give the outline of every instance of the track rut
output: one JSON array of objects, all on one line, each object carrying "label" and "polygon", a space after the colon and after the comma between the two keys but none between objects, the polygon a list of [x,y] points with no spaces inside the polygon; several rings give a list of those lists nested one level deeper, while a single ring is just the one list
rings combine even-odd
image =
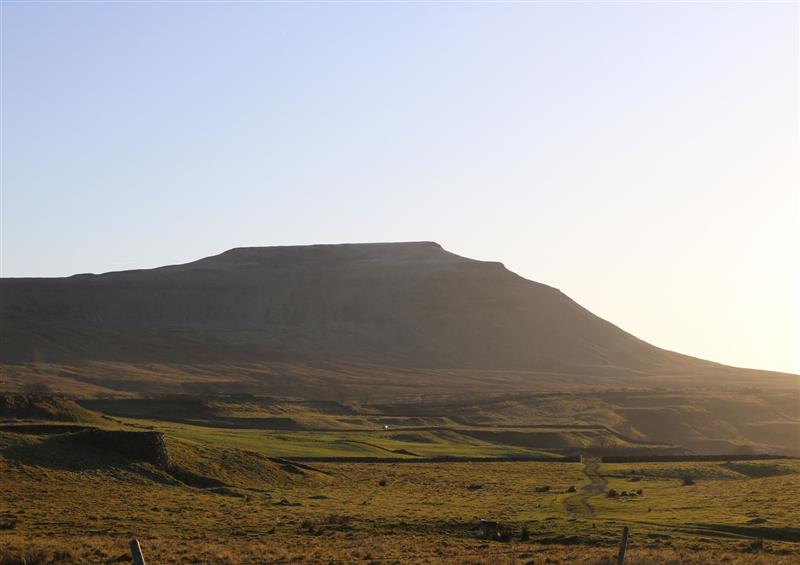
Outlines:
[{"label": "track rut", "polygon": [[575,516],[593,517],[595,512],[589,501],[590,498],[600,495],[604,493],[607,485],[607,481],[600,473],[599,469],[601,460],[598,458],[585,458],[583,471],[589,480],[589,484],[585,485],[576,493],[568,497],[563,500],[563,506],[568,514]]}]

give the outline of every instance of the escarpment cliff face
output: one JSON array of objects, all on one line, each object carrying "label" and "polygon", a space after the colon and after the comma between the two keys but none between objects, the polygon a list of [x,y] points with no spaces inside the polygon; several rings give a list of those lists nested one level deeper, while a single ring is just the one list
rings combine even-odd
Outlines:
[{"label": "escarpment cliff face", "polygon": [[524,279],[495,262],[476,261],[447,252],[436,243],[404,243],[325,245],[289,247],[238,248],[187,264],[151,269],[49,279],[2,279],[0,285],[0,361],[21,363],[39,360],[50,362],[103,361],[135,362],[235,362],[277,360],[353,361],[407,367],[520,369],[573,374],[683,374],[728,368],[653,347],[587,311],[555,288]]}]

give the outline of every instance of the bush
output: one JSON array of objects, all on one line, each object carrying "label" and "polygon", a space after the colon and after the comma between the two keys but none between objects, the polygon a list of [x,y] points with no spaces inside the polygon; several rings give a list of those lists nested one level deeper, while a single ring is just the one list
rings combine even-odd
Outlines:
[{"label": "bush", "polygon": [[757,538],[749,545],[747,549],[750,551],[762,551],[764,548],[764,542],[763,538]]},{"label": "bush", "polygon": [[325,519],[325,524],[335,524],[339,525],[348,524],[352,519],[350,516],[338,514],[329,514]]},{"label": "bush", "polygon": [[618,497],[619,495],[618,491],[614,489],[610,489],[607,494],[607,497],[611,498]]},{"label": "bush", "polygon": [[[60,563],[70,563],[75,561],[75,557],[70,550],[66,549],[67,550],[58,550],[54,552],[52,558],[53,562]],[[128,555],[124,554],[127,562]]]},{"label": "bush", "polygon": [[548,485],[541,485],[536,487],[535,488],[535,492],[540,493],[549,492],[552,488]]},{"label": "bush", "polygon": [[692,476],[688,475],[685,475],[681,477],[682,485],[687,486],[695,485],[696,483]]},{"label": "bush", "polygon": [[311,520],[306,519],[301,522],[300,527],[302,529],[309,530],[313,530],[314,524]]},{"label": "bush", "polygon": [[521,531],[520,534],[520,541],[529,541],[530,539],[530,533],[527,527],[528,526],[524,526]]},{"label": "bush", "polygon": [[0,519],[0,530],[11,530],[15,528],[17,524],[16,518],[10,517]]}]

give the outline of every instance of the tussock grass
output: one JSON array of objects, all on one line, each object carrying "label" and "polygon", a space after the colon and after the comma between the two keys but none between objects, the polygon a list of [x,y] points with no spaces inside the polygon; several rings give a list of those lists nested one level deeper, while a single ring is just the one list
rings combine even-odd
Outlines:
[{"label": "tussock grass", "polygon": [[[256,430],[239,430],[259,448],[226,445],[220,435],[209,441],[205,427],[172,424],[161,428],[169,464],[160,466],[123,450],[103,450],[97,445],[75,442],[71,434],[44,435],[0,432],[0,524],[14,524],[0,530],[0,565],[16,563],[125,563],[130,537],[140,538],[149,562],[163,564],[192,563],[225,564],[272,563],[378,563],[555,564],[601,565],[611,563],[623,524],[632,529],[628,563],[705,565],[710,563],[787,565],[800,562],[800,517],[795,494],[800,491],[800,460],[736,462],[600,464],[601,490],[587,498],[593,514],[579,514],[565,501],[590,482],[581,464],[560,462],[409,463],[316,463],[304,466],[270,457]],[[475,528],[482,518],[508,527],[510,542],[480,540]],[[642,489],[642,496],[606,498],[604,488],[621,491]],[[696,484],[684,487],[679,479],[687,473],[696,478]]]},{"label": "tussock grass", "polygon": [[[542,545],[524,542],[492,543],[477,541],[455,543],[439,536],[415,535],[404,537],[346,532],[334,532],[329,535],[269,536],[261,540],[244,539],[226,543],[204,537],[166,540],[141,539],[143,551],[148,561],[162,564],[197,563],[220,565],[287,564],[411,563],[488,565],[612,565],[616,562],[614,548],[573,545]],[[0,565],[67,563],[130,563],[126,538],[74,536],[33,542],[18,538],[4,540],[8,545],[0,551]],[[771,553],[746,553],[685,548],[638,548],[632,545],[625,562],[631,565],[708,565],[721,563],[731,565],[796,565],[796,556]]]}]

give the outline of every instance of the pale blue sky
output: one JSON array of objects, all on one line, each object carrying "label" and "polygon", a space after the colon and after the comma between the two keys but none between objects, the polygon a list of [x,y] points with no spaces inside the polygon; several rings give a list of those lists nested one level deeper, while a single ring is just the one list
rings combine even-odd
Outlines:
[{"label": "pale blue sky", "polygon": [[589,309],[656,345],[731,364],[800,372],[800,242],[798,238],[798,5],[783,3],[449,4],[437,3],[46,3],[2,2],[3,155],[2,276],[59,276],[184,262],[237,246],[434,239],[456,254],[501,261],[523,276],[560,288]]}]

